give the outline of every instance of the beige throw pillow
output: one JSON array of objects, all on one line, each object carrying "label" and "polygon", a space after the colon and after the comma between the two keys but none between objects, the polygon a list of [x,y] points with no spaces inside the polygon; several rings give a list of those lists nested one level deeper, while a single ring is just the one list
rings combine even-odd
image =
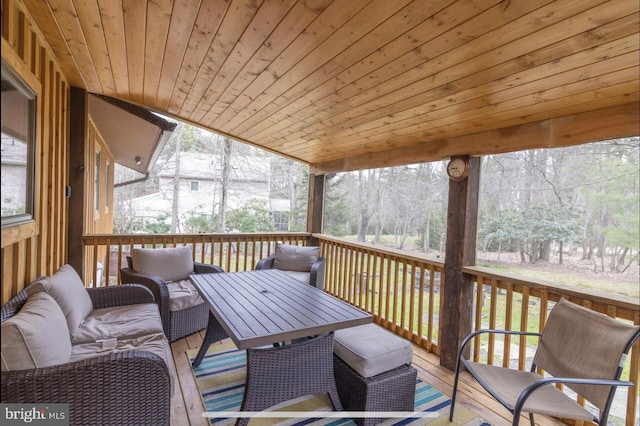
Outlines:
[{"label": "beige throw pillow", "polygon": [[135,271],[157,276],[166,281],[176,281],[188,279],[189,275],[194,273],[193,261],[191,248],[186,246],[172,248],[148,249],[137,248],[133,250],[133,266]]},{"label": "beige throw pillow", "polygon": [[2,335],[1,348],[1,371],[34,369],[67,363],[70,359],[71,351],[70,335],[65,316],[57,302],[51,296],[44,292],[39,292],[30,296],[21,310],[11,318],[2,323],[1,330]]},{"label": "beige throw pillow", "polygon": [[310,272],[312,266],[318,259],[320,255],[320,248],[316,246],[299,246],[284,244],[277,244],[273,267],[277,269],[283,270],[305,272]]},{"label": "beige throw pillow", "polygon": [[37,282],[29,288],[28,292],[29,296],[43,291],[49,294],[59,305],[66,318],[69,333],[74,334],[81,323],[93,310],[93,305],[90,297],[80,277],[72,267],[68,264],[62,266],[55,274],[48,278]]}]

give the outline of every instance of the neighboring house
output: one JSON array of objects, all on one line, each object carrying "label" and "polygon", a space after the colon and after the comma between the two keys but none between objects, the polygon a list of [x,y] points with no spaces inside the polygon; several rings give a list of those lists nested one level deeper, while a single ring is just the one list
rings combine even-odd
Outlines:
[{"label": "neighboring house", "polygon": [[289,231],[289,215],[291,208],[290,206],[291,202],[287,199],[270,199],[270,208],[273,216],[274,222],[274,230],[279,232],[284,231]]},{"label": "neighboring house", "polygon": [[[197,216],[208,219],[219,213],[219,207],[222,195],[222,167],[219,156],[207,153],[181,152],[180,157],[178,192],[178,217],[181,224],[190,217]],[[288,224],[282,223],[290,208],[287,200],[269,200],[269,178],[270,162],[268,158],[253,156],[231,158],[230,171],[226,184],[227,190],[227,212],[240,208],[251,200],[265,200],[278,220],[276,230],[288,230]],[[159,192],[133,199],[132,207],[137,217],[152,221],[164,214],[168,216],[166,221],[170,222],[172,208],[176,165],[175,157],[170,159],[159,174]]]}]

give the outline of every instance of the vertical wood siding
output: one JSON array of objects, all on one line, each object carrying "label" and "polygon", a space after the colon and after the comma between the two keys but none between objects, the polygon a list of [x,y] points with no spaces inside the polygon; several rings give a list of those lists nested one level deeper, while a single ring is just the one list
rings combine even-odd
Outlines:
[{"label": "vertical wood siding", "polygon": [[[110,234],[113,230],[113,203],[114,198],[113,171],[114,159],[92,118],[89,116],[85,154],[85,187],[86,193],[84,211],[85,232],[89,234]],[[91,251],[90,255],[85,259],[85,273],[83,280],[87,286],[96,286],[94,275],[87,271],[93,271],[93,266],[98,262],[104,266],[107,262],[107,247],[100,247],[95,251]],[[96,185],[95,172],[98,168],[98,176],[99,196],[96,202]],[[96,164],[96,152],[100,153],[99,160],[101,164]],[[110,205],[107,206],[107,194],[109,194]],[[107,172],[107,164],[111,165]],[[79,240],[76,244],[82,244]]]},{"label": "vertical wood siding", "polygon": [[10,229],[3,229],[1,272],[2,304],[6,302],[32,280],[42,275],[50,275],[66,262],[67,244],[67,220],[68,202],[65,195],[65,188],[68,183],[68,175],[69,85],[43,36],[27,13],[23,3],[18,0],[2,0],[2,56],[27,83],[37,92],[36,169],[35,215],[36,223],[33,232],[16,232]]},{"label": "vertical wood siding", "polygon": [[[114,159],[96,125],[90,116],[88,122],[87,142],[85,156],[85,175],[87,180],[86,185],[87,194],[84,215],[86,223],[85,232],[91,234],[102,234],[111,233],[113,229],[113,171]],[[95,170],[97,166],[99,170],[99,199],[96,206]],[[100,152],[100,164],[95,165],[96,157],[96,152]],[[106,194],[110,194],[110,201],[111,205],[107,207]],[[107,176],[107,164],[110,165],[108,173],[111,176]]]}]

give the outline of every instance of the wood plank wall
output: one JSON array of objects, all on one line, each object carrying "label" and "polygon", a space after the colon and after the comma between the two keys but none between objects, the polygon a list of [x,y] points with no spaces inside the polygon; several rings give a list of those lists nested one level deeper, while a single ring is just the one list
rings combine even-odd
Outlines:
[{"label": "wood plank wall", "polygon": [[[67,225],[68,203],[65,193],[68,177],[69,85],[45,38],[33,22],[21,0],[2,0],[2,56],[37,94],[37,106],[38,110],[36,138],[36,222],[29,225],[2,230],[1,271],[1,295],[3,305],[32,280],[42,275],[50,275],[67,261]],[[23,229],[32,229],[26,233]]]},{"label": "wood plank wall", "polygon": [[[87,191],[84,217],[86,222],[85,233],[90,234],[107,234],[112,232],[113,228],[113,207],[114,175],[113,171],[114,163],[114,159],[112,154],[109,150],[93,119],[89,117],[86,143],[85,162],[85,175],[87,180],[86,185]],[[96,184],[95,175],[96,165],[99,170],[98,175],[99,199],[96,205]],[[96,164],[96,153],[99,152],[100,164]],[[109,194],[109,201],[107,204],[107,194]]]},{"label": "wood plank wall", "polygon": [[[83,220],[85,224],[84,234],[109,234],[113,232],[114,175],[113,169],[115,162],[112,154],[109,150],[93,119],[89,115],[85,144],[85,183],[84,187],[87,192],[84,198],[85,202]],[[90,257],[85,257],[85,263],[83,281],[90,287],[94,286],[93,277],[88,271],[93,271],[91,263],[96,261],[105,266],[106,261],[107,247],[101,247]],[[83,244],[82,241],[71,240],[68,244]],[[95,154],[99,152],[99,164],[95,164],[98,158]],[[98,178],[96,182],[95,173],[98,168]],[[99,190],[95,191],[97,183]],[[97,194],[98,198],[96,203]]]}]

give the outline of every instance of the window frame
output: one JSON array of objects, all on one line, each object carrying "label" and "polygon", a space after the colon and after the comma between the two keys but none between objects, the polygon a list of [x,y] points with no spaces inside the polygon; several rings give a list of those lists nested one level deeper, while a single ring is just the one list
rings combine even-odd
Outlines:
[{"label": "window frame", "polygon": [[110,197],[111,193],[109,186],[111,170],[111,162],[107,159],[105,166],[105,211],[108,212],[111,206],[111,201]]},{"label": "window frame", "polygon": [[[30,86],[15,70],[4,58],[2,58],[1,67],[2,79],[7,81],[10,84],[22,95],[27,99],[27,116],[26,141],[22,141],[27,145],[26,172],[25,177],[25,212],[20,214],[1,216],[1,227],[3,231],[7,228],[10,228],[35,222],[36,218],[36,197],[37,189],[36,170],[37,132],[38,124],[37,120],[38,106],[38,91]],[[7,135],[11,136],[8,132]]]},{"label": "window frame", "polygon": [[94,155],[94,174],[95,172],[94,181],[94,210],[97,216],[99,216],[101,211],[101,202],[100,198],[101,194],[101,180],[100,182],[101,174],[101,151],[97,146]]}]

